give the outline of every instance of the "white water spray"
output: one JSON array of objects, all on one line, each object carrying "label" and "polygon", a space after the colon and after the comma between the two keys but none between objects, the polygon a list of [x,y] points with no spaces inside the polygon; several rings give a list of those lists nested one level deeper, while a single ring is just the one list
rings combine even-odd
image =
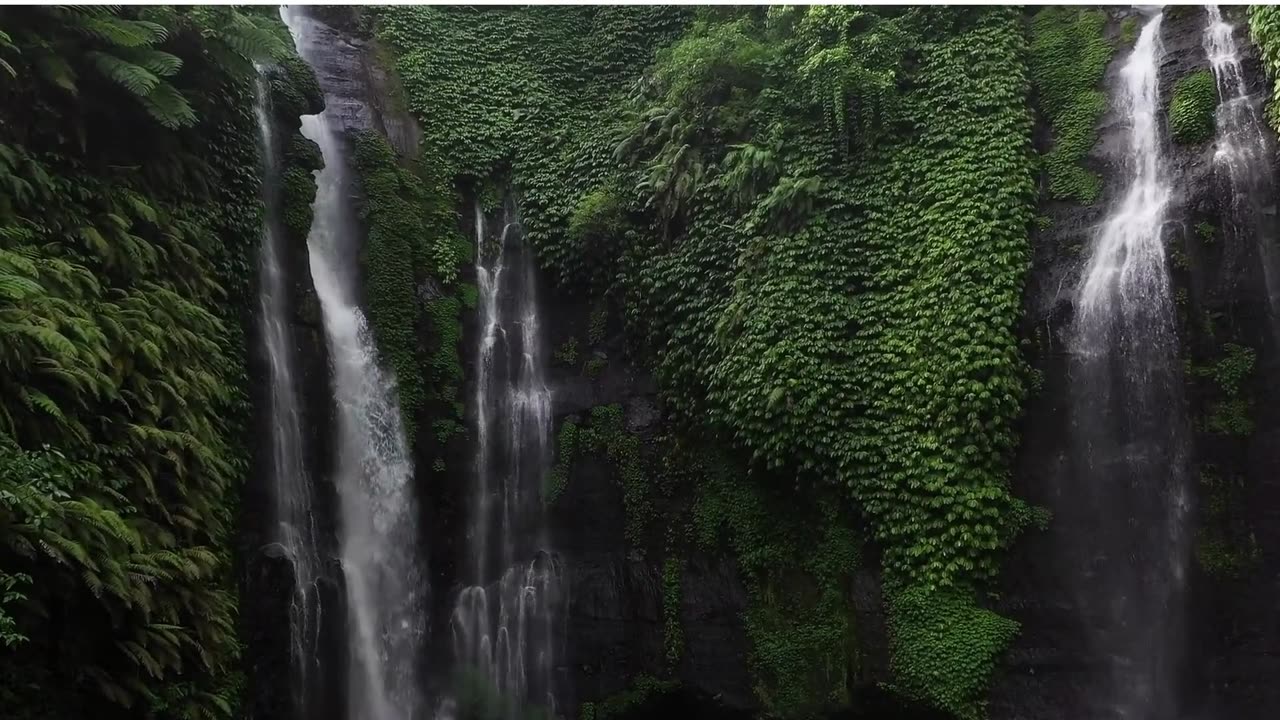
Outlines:
[{"label": "white water spray", "polygon": [[1187,522],[1189,499],[1185,461],[1186,447],[1174,308],[1166,262],[1164,235],[1172,193],[1165,166],[1160,120],[1159,68],[1162,60],[1161,12],[1148,18],[1133,49],[1120,70],[1115,102],[1128,131],[1126,152],[1127,186],[1098,232],[1078,290],[1071,341],[1074,463],[1077,474],[1062,511],[1090,529],[1088,537],[1074,538],[1068,563],[1074,575],[1082,621],[1101,663],[1098,685],[1088,689],[1089,714],[1130,720],[1165,720],[1177,716],[1177,677],[1184,634],[1185,579],[1189,553]]},{"label": "white water spray", "polygon": [[1232,241],[1231,251],[1246,250],[1244,256],[1259,258],[1273,337],[1280,343],[1280,254],[1276,247],[1276,227],[1274,212],[1275,183],[1270,161],[1272,150],[1260,110],[1263,99],[1260,94],[1249,94],[1242,67],[1239,48],[1234,36],[1236,28],[1226,21],[1217,5],[1206,5],[1207,22],[1202,43],[1216,81],[1219,103],[1215,112],[1216,134],[1214,156],[1215,169],[1226,181],[1230,199],[1229,211],[1224,219]]},{"label": "white water spray", "polygon": [[[345,157],[336,135],[323,114],[302,117],[302,134],[319,145],[325,166],[316,174],[317,190],[308,245],[312,276],[321,307],[332,366],[332,385],[337,413],[334,481],[339,495],[339,548],[347,600],[348,720],[413,720],[424,717],[420,666],[426,629],[426,588],[421,565],[416,502],[411,486],[413,472],[392,375],[379,366],[372,334],[358,303],[353,221],[345,174]],[[303,59],[312,64],[317,50],[312,21],[293,10],[281,11]]]},{"label": "white water spray", "polygon": [[[559,565],[547,546],[542,489],[550,459],[551,395],[544,378],[545,357],[539,329],[533,264],[520,244],[524,241],[518,219],[508,215],[496,247],[488,249],[483,212],[475,208],[476,265],[481,331],[477,352],[478,370],[474,401],[476,422],[476,478],[469,532],[470,585],[460,591],[451,620],[455,654],[460,666],[454,682],[459,695],[493,695],[500,699],[499,715],[508,718],[522,717],[530,706],[542,706],[554,714],[552,618],[559,588]],[[449,712],[467,701],[453,697]]]},{"label": "white water spray", "polygon": [[1131,332],[1133,327],[1147,324],[1152,313],[1164,314],[1169,303],[1169,286],[1163,242],[1163,231],[1171,193],[1163,164],[1160,128],[1159,63],[1164,53],[1160,37],[1162,14],[1158,14],[1146,23],[1128,60],[1121,69],[1120,108],[1130,124],[1127,158],[1131,175],[1130,184],[1118,206],[1107,219],[1096,240],[1077,298],[1080,350],[1086,354],[1108,353],[1116,339],[1114,331]]},{"label": "white water spray", "polygon": [[282,257],[285,240],[282,224],[279,191],[279,151],[273,130],[266,68],[259,67],[255,82],[255,114],[258,122],[263,161],[262,189],[265,217],[259,269],[261,338],[268,361],[271,475],[275,527],[270,539],[293,567],[293,594],[289,609],[293,692],[296,707],[302,707],[311,672],[317,669],[321,606],[317,586],[321,569],[312,487],[304,462],[299,399],[296,384],[296,358],[290,330],[288,291]]}]

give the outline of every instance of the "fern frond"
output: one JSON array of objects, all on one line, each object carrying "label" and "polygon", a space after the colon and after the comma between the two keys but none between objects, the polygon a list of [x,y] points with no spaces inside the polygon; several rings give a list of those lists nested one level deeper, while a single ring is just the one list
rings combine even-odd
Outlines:
[{"label": "fern frond", "polygon": [[101,73],[133,94],[143,98],[151,94],[161,83],[160,78],[144,67],[134,64],[114,55],[98,51],[91,51],[86,54]]},{"label": "fern frond", "polygon": [[153,91],[142,99],[143,105],[156,120],[166,127],[172,129],[189,126],[195,123],[196,115],[194,110],[186,99],[174,88],[170,85],[163,83],[156,87]]}]

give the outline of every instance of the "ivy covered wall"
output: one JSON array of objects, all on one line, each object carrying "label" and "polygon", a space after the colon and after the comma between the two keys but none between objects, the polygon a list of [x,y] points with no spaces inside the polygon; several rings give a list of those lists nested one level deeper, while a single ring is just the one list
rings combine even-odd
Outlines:
[{"label": "ivy covered wall", "polygon": [[[630,359],[656,371],[667,418],[687,451],[667,447],[635,457],[604,407],[564,425],[552,493],[562,490],[569,454],[597,445],[616,463],[628,513],[628,543],[675,567],[691,548],[713,546],[738,558],[753,591],[746,617],[759,702],[773,715],[806,716],[846,702],[858,660],[848,587],[864,554],[883,572],[892,624],[894,684],[902,695],[968,717],[980,715],[985,683],[1017,624],[984,608],[1005,547],[1039,515],[1008,493],[1007,468],[1027,375],[1014,340],[1034,197],[1026,25],[1020,12],[997,9],[690,9],[608,7],[489,9],[407,8],[379,12],[374,34],[391,48],[411,107],[423,127],[425,153],[461,186],[509,176],[530,238],[559,291],[623,317]],[[665,538],[645,533],[645,508],[687,497],[688,521],[669,516]],[[783,519],[759,511],[778,502],[797,509]],[[576,348],[560,347],[559,358],[576,363]],[[670,653],[680,653],[673,626]]]}]

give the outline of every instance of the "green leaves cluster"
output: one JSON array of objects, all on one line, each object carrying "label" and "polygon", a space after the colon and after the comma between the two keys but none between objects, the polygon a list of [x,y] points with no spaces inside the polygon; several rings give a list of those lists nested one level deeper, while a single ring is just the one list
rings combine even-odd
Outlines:
[{"label": "green leaves cluster", "polygon": [[380,352],[394,370],[407,434],[411,439],[427,394],[427,379],[419,349],[418,318],[424,316],[417,290],[422,282],[431,281],[444,288],[456,283],[459,267],[468,259],[467,247],[457,231],[451,193],[445,192],[439,184],[423,178],[422,169],[402,165],[385,137],[369,129],[354,138],[354,165],[363,189],[358,211],[367,231],[361,259],[365,274],[370,318]]},{"label": "green leaves cluster", "polygon": [[[1101,190],[1100,179],[1081,164],[1096,142],[1096,123],[1106,107],[1106,95],[1098,88],[1114,48],[1102,36],[1108,18],[1104,10],[1073,7],[1046,7],[1039,10],[1032,19],[1030,52],[1028,66],[1041,112],[1052,127],[1053,146],[1042,158],[1048,175],[1050,195],[1055,199],[1074,200],[1087,204],[1096,200]],[[1132,18],[1128,18],[1126,27],[1137,30]]]},{"label": "green leaves cluster", "polygon": [[[613,8],[488,10],[417,8],[383,13],[377,33],[394,47],[410,105],[423,122],[427,145],[460,178],[511,177],[520,198],[523,221],[544,265],[566,289],[608,294],[623,308],[632,349],[653,365],[672,419],[749,458],[733,492],[707,493],[699,502],[709,536],[722,532],[753,579],[753,606],[747,615],[759,693],[772,713],[801,716],[841,700],[853,655],[846,580],[855,560],[855,511],[882,554],[887,588],[970,618],[986,618],[978,604],[996,579],[1003,550],[1033,514],[1007,491],[1008,465],[1027,376],[1015,340],[1035,192],[1029,104],[1031,51],[1020,12],[1013,9],[798,7],[685,10]],[[910,660],[902,662],[903,688],[957,715],[975,711],[991,667],[948,643],[934,661],[965,680],[927,695]],[[825,521],[822,534],[755,511],[799,502]],[[974,621],[977,645],[998,650],[1010,639],[1007,623]],[[914,647],[912,623],[931,628],[929,617],[912,611],[901,616],[902,649]],[[1092,45],[1082,57],[1091,72],[1106,61]],[[1081,92],[1064,93],[1059,118],[1077,118],[1069,108]],[[1071,34],[1088,30],[1093,16],[1073,17]],[[583,448],[584,423],[562,433]],[[721,488],[690,478],[685,489]],[[1064,168],[1086,150],[1061,153]],[[757,559],[779,560],[776,573]]]},{"label": "green leaves cluster", "polygon": [[1267,120],[1273,129],[1280,129],[1280,104],[1275,101],[1280,95],[1280,83],[1275,82],[1280,76],[1280,6],[1256,4],[1248,6],[1248,20],[1250,34],[1261,55],[1262,63],[1267,75],[1273,82],[1275,89],[1266,109]]},{"label": "green leaves cluster", "polygon": [[756,693],[769,717],[808,718],[849,703],[848,680],[857,664],[856,630],[849,600],[853,573],[858,568],[860,539],[838,488],[822,486],[807,487],[799,494],[761,474],[749,477],[727,456],[704,448],[678,447],[668,457],[668,474],[677,473],[696,489],[692,522],[697,544],[706,552],[726,546],[732,550],[752,600],[744,619],[752,647],[750,658]]},{"label": "green leaves cluster", "polygon": [[237,491],[247,468],[244,323],[251,265],[261,228],[257,137],[249,88],[250,59],[279,48],[258,22],[230,8],[47,8],[2,12],[4,72],[13,78],[0,89],[0,414],[0,628],[8,647],[0,649],[0,691],[8,707],[28,708],[43,718],[110,714],[161,718],[230,718],[241,686],[230,534],[237,515]]},{"label": "green leaves cluster", "polygon": [[1175,83],[1169,109],[1169,126],[1172,139],[1180,144],[1199,144],[1212,138],[1215,131],[1215,112],[1218,102],[1216,82],[1211,71],[1207,69],[1202,69],[1181,78]]},{"label": "green leaves cluster", "polygon": [[931,593],[920,588],[912,588],[894,594],[889,601],[892,643],[892,665],[896,687],[910,698],[952,710],[959,720],[977,720],[985,716],[982,702],[974,701],[983,695],[991,672],[999,656],[1018,631],[1017,623],[987,610],[975,607],[971,599],[948,592]]},{"label": "green leaves cluster", "polygon": [[586,419],[571,416],[563,422],[557,436],[556,463],[549,474],[544,493],[545,502],[552,503],[564,492],[573,462],[587,452],[603,453],[614,465],[617,471],[616,481],[622,489],[626,520],[625,534],[628,544],[634,547],[642,547],[645,535],[656,517],[651,490],[651,483],[644,469],[640,438],[626,428],[622,405],[613,404],[594,407]]},{"label": "green leaves cluster", "polygon": [[169,129],[192,126],[198,117],[190,101],[171,80],[183,68],[184,58],[171,50],[174,42],[197,41],[208,58],[219,64],[224,71],[245,75],[251,68],[252,61],[285,55],[285,46],[269,28],[270,20],[226,7],[185,8],[173,6],[152,6],[127,15],[110,6],[50,6],[26,11],[21,19],[0,15],[0,26],[13,28],[0,48],[22,55],[23,72],[18,71],[13,59],[5,59],[0,66],[18,81],[58,88],[75,102],[81,102],[81,86],[86,78],[108,81],[125,90],[154,120]]},{"label": "green leaves cluster", "polygon": [[1207,413],[1204,419],[1204,427],[1209,432],[1224,435],[1248,436],[1253,432],[1254,424],[1250,417],[1251,401],[1243,392],[1242,386],[1254,370],[1255,354],[1252,348],[1233,343],[1225,343],[1222,348],[1222,355],[1210,366],[1191,366],[1191,374],[1212,380],[1218,391],[1208,403]]}]

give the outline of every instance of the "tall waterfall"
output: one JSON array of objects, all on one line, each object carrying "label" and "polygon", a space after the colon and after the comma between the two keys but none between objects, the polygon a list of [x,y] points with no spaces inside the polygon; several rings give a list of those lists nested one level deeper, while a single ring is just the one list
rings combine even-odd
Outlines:
[{"label": "tall waterfall", "polygon": [[270,538],[292,566],[294,587],[290,606],[291,676],[295,707],[304,708],[312,671],[317,669],[321,606],[317,587],[321,565],[311,482],[303,458],[303,445],[294,347],[289,323],[289,295],[282,258],[285,243],[280,194],[279,148],[273,130],[266,68],[259,67],[255,83],[255,111],[259,128],[263,162],[262,194],[265,216],[259,268],[260,302],[260,330],[268,366],[272,496],[275,528]]},{"label": "tall waterfall", "polygon": [[1114,105],[1129,132],[1124,156],[1128,182],[1096,236],[1076,296],[1074,325],[1071,329],[1074,485],[1062,491],[1064,512],[1088,531],[1069,556],[1085,628],[1102,662],[1100,687],[1089,690],[1095,716],[1140,720],[1165,720],[1176,716],[1179,654],[1182,647],[1184,587],[1188,558],[1186,444],[1174,310],[1166,266],[1164,230],[1171,197],[1160,124],[1159,66],[1164,52],[1160,37],[1162,12],[1148,17],[1132,52],[1120,69]]},{"label": "tall waterfall", "polygon": [[495,243],[486,236],[485,217],[478,205],[475,210],[476,274],[479,291],[480,331],[477,353],[477,379],[474,400],[476,439],[475,478],[468,537],[468,585],[459,592],[452,619],[455,655],[459,663],[456,703],[484,703],[507,718],[528,717],[530,705],[554,712],[553,665],[553,615],[559,587],[559,563],[548,547],[542,492],[550,457],[551,396],[544,379],[545,354],[539,328],[533,261],[524,245],[522,228],[510,207],[505,212],[503,228]]},{"label": "tall waterfall", "polygon": [[[324,166],[316,175],[317,191],[308,243],[311,271],[319,300],[332,364],[332,389],[337,407],[334,479],[339,499],[339,553],[347,592],[348,720],[413,720],[424,717],[420,664],[426,630],[426,591],[412,482],[413,474],[393,377],[377,363],[376,348],[366,318],[358,305],[356,247],[357,232],[349,196],[345,152],[325,113],[302,117],[302,133],[320,147]],[[312,65],[324,48],[316,43],[315,23],[292,8],[281,11],[302,58]]]},{"label": "tall waterfall", "polygon": [[1275,246],[1277,235],[1274,205],[1275,181],[1270,162],[1272,152],[1260,110],[1263,99],[1261,93],[1251,94],[1246,84],[1233,25],[1225,21],[1217,5],[1207,5],[1206,10],[1207,23],[1202,43],[1214,74],[1220,101],[1215,113],[1216,131],[1214,162],[1217,173],[1226,183],[1230,205],[1224,220],[1233,251],[1258,260],[1264,280],[1271,331],[1276,341],[1280,341],[1280,255]]}]

